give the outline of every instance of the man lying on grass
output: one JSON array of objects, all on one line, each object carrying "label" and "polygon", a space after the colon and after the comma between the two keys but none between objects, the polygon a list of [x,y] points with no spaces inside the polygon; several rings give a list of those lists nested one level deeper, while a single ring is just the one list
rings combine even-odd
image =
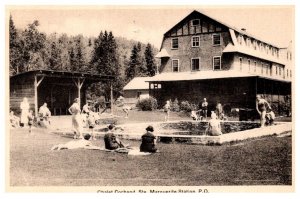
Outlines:
[{"label": "man lying on grass", "polygon": [[99,149],[101,148],[93,145],[92,145],[90,141],[88,141],[91,137],[91,135],[90,134],[86,134],[84,137],[84,139],[74,140],[67,142],[68,143],[55,145],[51,148],[51,150],[55,150],[72,149],[82,148],[87,149]]}]

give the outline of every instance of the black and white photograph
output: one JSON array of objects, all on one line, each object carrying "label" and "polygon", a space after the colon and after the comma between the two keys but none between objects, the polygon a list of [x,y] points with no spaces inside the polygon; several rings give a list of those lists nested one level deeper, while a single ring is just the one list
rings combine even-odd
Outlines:
[{"label": "black and white photograph", "polygon": [[294,104],[295,56],[295,5],[218,5],[214,6],[188,5],[167,6],[159,5],[147,6],[119,5],[79,6],[7,5],[5,9],[6,37],[6,56],[5,75],[8,86],[5,111],[7,116],[6,142],[7,146],[6,187],[8,192],[29,191],[40,191],[43,187],[55,190],[66,188],[74,191],[106,193],[204,193],[213,192],[217,189],[234,192],[239,189],[251,192],[291,192],[295,190],[294,162],[295,150],[294,130],[295,116]]}]

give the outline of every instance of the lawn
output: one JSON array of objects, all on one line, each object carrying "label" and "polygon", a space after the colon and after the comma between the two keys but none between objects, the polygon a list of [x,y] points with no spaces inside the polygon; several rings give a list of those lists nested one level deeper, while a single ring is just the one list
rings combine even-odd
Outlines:
[{"label": "lawn", "polygon": [[[10,186],[113,186],[162,186],[166,185],[185,186],[224,185],[291,185],[292,181],[292,171],[291,167],[292,155],[292,144],[291,137],[268,137],[242,142],[234,145],[210,146],[179,144],[167,144],[159,143],[158,148],[162,152],[148,156],[130,156],[123,154],[92,150],[78,149],[74,150],[52,151],[50,149],[53,145],[68,142],[70,138],[59,136],[41,129],[34,129],[34,135],[28,136],[24,129],[14,129],[10,131]],[[133,146],[138,147],[140,143],[136,141],[123,140]],[[104,146],[103,140],[97,140],[92,143],[99,146]]]}]

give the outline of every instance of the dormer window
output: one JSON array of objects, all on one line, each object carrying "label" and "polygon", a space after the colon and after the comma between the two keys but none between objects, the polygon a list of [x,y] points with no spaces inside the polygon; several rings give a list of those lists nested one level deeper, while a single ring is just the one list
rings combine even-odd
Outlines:
[{"label": "dormer window", "polygon": [[178,38],[172,38],[171,42],[172,41],[171,43],[172,49],[178,49],[179,45],[178,42]]},{"label": "dormer window", "polygon": [[254,50],[257,50],[257,41],[255,40],[254,39],[253,44]]},{"label": "dormer window", "polygon": [[246,42],[248,47],[249,46],[251,45],[251,39],[249,38],[247,38]]},{"label": "dormer window", "polygon": [[200,26],[200,19],[193,19],[191,23],[192,23],[192,26]]}]

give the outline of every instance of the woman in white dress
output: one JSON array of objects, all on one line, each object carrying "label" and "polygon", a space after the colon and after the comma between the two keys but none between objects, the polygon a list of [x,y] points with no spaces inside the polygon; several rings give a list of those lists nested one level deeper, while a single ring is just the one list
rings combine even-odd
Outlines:
[{"label": "woman in white dress", "polygon": [[25,97],[24,97],[22,102],[20,103],[21,115],[21,122],[20,120],[21,125],[24,125],[28,123],[28,119],[29,107],[28,99]]},{"label": "woman in white dress", "polygon": [[77,97],[74,101],[74,102],[70,108],[68,110],[72,115],[72,125],[74,133],[74,139],[78,139],[76,138],[82,139],[83,137],[82,133],[83,129],[82,119],[80,106],[79,105],[79,100]]}]

